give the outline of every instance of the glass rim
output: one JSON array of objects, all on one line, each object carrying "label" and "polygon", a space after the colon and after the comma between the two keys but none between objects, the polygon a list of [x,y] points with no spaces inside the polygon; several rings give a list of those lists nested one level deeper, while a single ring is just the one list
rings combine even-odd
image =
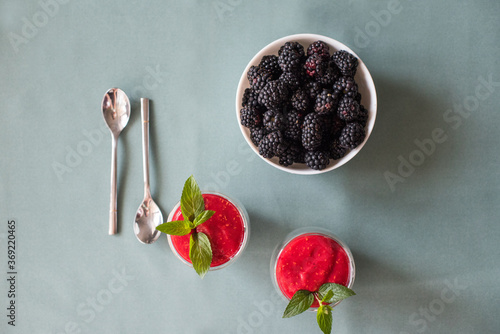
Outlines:
[{"label": "glass rim", "polygon": [[[233,257],[226,262],[214,267],[210,266],[209,271],[219,270],[228,266],[236,261],[246,247],[249,238],[250,230],[250,222],[248,214],[245,208],[242,203],[235,199],[219,192],[213,191],[202,191],[202,194],[210,194],[219,196],[227,200],[235,206],[239,213],[242,219],[243,225],[243,239],[241,243],[240,247]],[[182,262],[189,267],[193,267],[192,263],[184,259],[179,253],[173,244],[171,239],[171,235],[167,234],[167,238],[170,248],[176,257]],[[180,206],[180,200],[174,207],[170,212],[167,219],[167,222],[172,221],[173,216],[177,210]]]},{"label": "glass rim", "polygon": [[[330,238],[339,244],[346,253],[349,260],[350,274],[349,281],[346,287],[350,288],[354,285],[355,277],[355,265],[354,258],[350,249],[339,237],[328,230],[320,227],[302,227],[292,231],[284,238],[282,242],[277,245],[273,251],[270,263],[270,272],[273,284],[277,292],[287,302],[291,301],[282,291],[277,281],[276,272],[277,261],[282,252],[291,241],[300,236],[307,235],[321,235]],[[311,307],[308,311],[316,311],[318,307]],[[337,306],[341,301],[334,304],[330,304],[331,308]]]}]

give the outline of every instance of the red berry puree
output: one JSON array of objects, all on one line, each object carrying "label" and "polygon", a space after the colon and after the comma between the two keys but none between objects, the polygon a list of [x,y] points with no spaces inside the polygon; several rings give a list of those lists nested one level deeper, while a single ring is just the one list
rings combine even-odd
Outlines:
[{"label": "red berry puree", "polygon": [[[276,269],[276,277],[279,288],[288,299],[291,299],[295,292],[299,290],[317,291],[322,284],[327,283],[335,283],[347,286],[351,277],[350,266],[350,262],[347,254],[343,247],[334,240],[326,236],[310,234],[305,234],[296,237],[289,242],[281,252],[277,260]],[[311,307],[319,307],[317,300]]]},{"label": "red berry puree", "polygon": [[[206,233],[211,243],[213,256],[212,260],[211,267],[219,266],[227,262],[234,257],[241,247],[243,242],[245,229],[243,219],[236,206],[225,198],[214,194],[203,194],[206,210],[212,210],[216,212],[211,218],[196,228],[198,232]],[[189,242],[190,234],[182,236],[171,236],[171,240],[175,248],[181,257],[190,263],[189,254]],[[172,220],[183,220],[180,205],[173,216]]]}]

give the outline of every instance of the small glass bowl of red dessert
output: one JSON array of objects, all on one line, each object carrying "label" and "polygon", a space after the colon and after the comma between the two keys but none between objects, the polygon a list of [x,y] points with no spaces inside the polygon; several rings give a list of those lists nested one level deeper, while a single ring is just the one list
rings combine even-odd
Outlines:
[{"label": "small glass bowl of red dessert", "polygon": [[[355,277],[355,263],[351,252],[347,245],[336,236],[327,230],[313,227],[298,229],[289,234],[281,244],[277,246],[271,259],[271,274],[273,283],[277,291],[288,301],[292,298],[295,292],[299,290],[317,291],[323,283],[337,283],[352,289]],[[319,306],[316,300],[311,307],[313,311]],[[336,306],[339,302],[331,306]]]},{"label": "small glass bowl of red dessert", "polygon": [[[206,234],[210,240],[213,256],[209,271],[221,269],[233,263],[242,253],[248,241],[250,230],[248,214],[243,205],[238,201],[225,195],[215,192],[202,192],[206,210],[212,210],[216,212],[211,218],[196,228],[196,232],[201,232]],[[190,233],[183,236],[167,235],[169,245],[174,254],[185,264],[192,267],[192,263],[189,257],[189,243]],[[180,202],[178,202],[169,215],[167,221],[184,220],[181,211]]]}]

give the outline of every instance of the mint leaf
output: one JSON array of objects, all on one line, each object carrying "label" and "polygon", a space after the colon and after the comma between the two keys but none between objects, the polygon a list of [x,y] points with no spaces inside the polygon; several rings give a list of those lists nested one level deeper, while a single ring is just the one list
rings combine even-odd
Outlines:
[{"label": "mint leaf", "polygon": [[200,232],[193,232],[190,237],[190,243],[189,256],[193,265],[193,267],[200,277],[203,278],[208,271],[212,260],[212,251],[209,239],[204,233]]},{"label": "mint leaf", "polygon": [[213,216],[214,213],[215,215],[215,211],[210,210],[206,210],[201,213],[195,218],[192,226],[194,226],[191,228],[194,228],[200,225],[206,221]]},{"label": "mint leaf", "polygon": [[288,318],[302,313],[308,309],[313,304],[314,300],[314,296],[312,292],[305,290],[299,290],[295,292],[295,293],[284,311],[283,318]]},{"label": "mint leaf", "polygon": [[342,285],[334,283],[326,283],[320,286],[318,293],[319,291],[320,296],[325,296],[327,295],[329,291],[333,291],[333,297],[326,299],[323,297],[325,302],[330,304],[331,303],[335,303],[351,296],[355,295],[354,291]]},{"label": "mint leaf", "polygon": [[197,184],[192,174],[186,181],[182,192],[180,204],[181,204],[181,211],[183,216],[185,220],[193,221],[193,219],[202,213],[205,209],[204,201],[200,189]]},{"label": "mint leaf", "polygon": [[317,322],[320,328],[323,332],[325,334],[329,334],[331,333],[332,325],[332,314],[333,308],[328,305],[323,305],[318,308],[317,315]]},{"label": "mint leaf", "polygon": [[181,236],[189,234],[191,231],[190,221],[172,221],[171,222],[167,222],[159,225],[155,228],[161,232],[172,235],[176,235]]},{"label": "mint leaf", "polygon": [[328,290],[328,292],[326,294],[321,300],[322,303],[329,303],[328,301],[332,298],[334,294],[332,290]]},{"label": "mint leaf", "polygon": [[212,217],[216,213],[211,210],[205,210],[205,202],[199,187],[196,182],[192,174],[185,182],[182,193],[180,203],[181,210],[184,220],[167,222],[156,227],[157,230],[171,235],[186,235],[191,233],[189,240],[189,257],[195,270],[202,279],[210,268],[213,255],[209,238],[206,234],[196,231],[196,227],[202,224]]}]

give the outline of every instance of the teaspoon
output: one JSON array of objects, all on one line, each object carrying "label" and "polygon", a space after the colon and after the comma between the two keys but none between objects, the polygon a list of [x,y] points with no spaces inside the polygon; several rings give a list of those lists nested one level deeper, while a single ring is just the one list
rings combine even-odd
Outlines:
[{"label": "teaspoon", "polygon": [[144,199],[137,211],[134,224],[134,231],[136,236],[139,241],[145,244],[150,244],[156,241],[160,235],[160,231],[156,230],[157,226],[163,223],[163,216],[158,206],[153,200],[151,196],[149,181],[149,99],[145,98],[141,98],[141,114],[143,123],[142,132],[143,154],[144,191]]},{"label": "teaspoon", "polygon": [[112,138],[111,180],[110,208],[109,219],[109,234],[111,235],[116,234],[117,230],[117,143],[119,135],[128,123],[130,116],[130,102],[126,94],[121,89],[115,88],[111,88],[105,94],[102,101],[102,110],[104,119],[111,132]]}]

